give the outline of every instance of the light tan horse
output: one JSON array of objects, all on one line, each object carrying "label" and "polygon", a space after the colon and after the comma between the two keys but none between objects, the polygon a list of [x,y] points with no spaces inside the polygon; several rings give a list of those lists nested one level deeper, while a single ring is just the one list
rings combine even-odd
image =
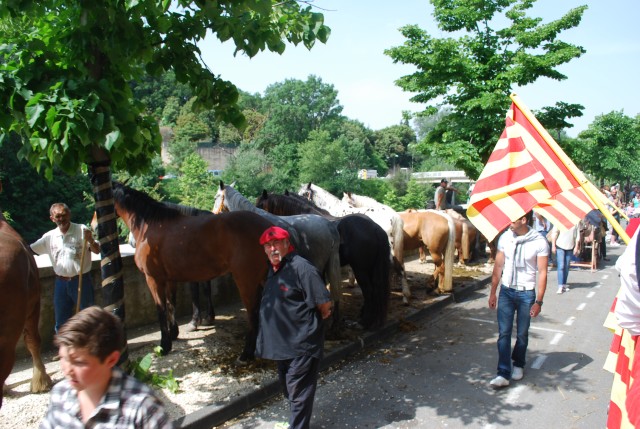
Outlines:
[{"label": "light tan horse", "polygon": [[[24,341],[33,359],[33,374],[30,387],[31,392],[38,393],[48,390],[53,383],[47,373],[40,354],[41,340],[39,332],[41,287],[37,265],[30,249],[20,236],[8,223],[0,211],[0,291],[2,295],[0,302],[0,386],[4,387],[4,383],[11,372],[15,361],[15,349],[20,336],[24,333]],[[2,405],[3,394],[0,390],[0,408]],[[0,182],[0,192],[2,187]]]},{"label": "light tan horse", "polygon": [[474,225],[467,219],[459,213],[452,209],[448,209],[444,211],[453,219],[456,224],[456,247],[458,250],[458,263],[465,264],[472,256],[472,246],[474,246],[476,242],[476,237],[478,232]]},{"label": "light tan horse", "polygon": [[452,218],[446,214],[432,210],[424,211],[407,211],[398,213],[404,222],[404,250],[414,250],[426,246],[431,256],[435,266],[433,278],[440,293],[451,293],[453,286],[453,262],[455,246],[455,224]]}]

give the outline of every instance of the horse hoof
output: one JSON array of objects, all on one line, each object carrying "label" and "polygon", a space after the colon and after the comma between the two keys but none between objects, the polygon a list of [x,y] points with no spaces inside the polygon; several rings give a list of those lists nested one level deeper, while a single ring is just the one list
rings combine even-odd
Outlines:
[{"label": "horse hoof", "polygon": [[197,323],[193,320],[188,323],[188,324],[185,328],[185,332],[192,332],[196,330],[197,330]]},{"label": "horse hoof", "polygon": [[245,367],[249,365],[251,361],[252,361],[254,360],[253,356],[252,358],[247,358],[243,356],[241,356],[236,359],[235,364],[236,366]]},{"label": "horse hoof", "polygon": [[209,317],[202,320],[201,326],[214,326],[215,324],[215,318],[213,317]]}]

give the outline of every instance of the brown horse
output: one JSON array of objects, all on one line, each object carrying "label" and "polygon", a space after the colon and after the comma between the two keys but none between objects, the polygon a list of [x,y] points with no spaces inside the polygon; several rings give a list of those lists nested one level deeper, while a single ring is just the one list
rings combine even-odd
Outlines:
[{"label": "brown horse", "polygon": [[246,361],[254,357],[258,323],[257,319],[262,285],[267,273],[267,260],[263,249],[259,242],[259,237],[272,223],[256,214],[248,212],[237,212],[206,216],[185,216],[175,209],[153,199],[144,193],[114,182],[113,191],[116,214],[121,217],[135,237],[136,243],[134,260],[139,269],[143,272],[157,308],[161,332],[161,345],[165,354],[172,349],[172,341],[177,335],[177,325],[172,316],[173,309],[169,299],[175,290],[176,282],[197,282],[206,281],[227,273],[231,273],[247,312],[249,329],[244,348],[238,361]]},{"label": "brown horse", "polygon": [[[41,287],[37,265],[30,249],[20,236],[7,222],[0,209],[0,291],[3,297],[0,301],[0,385],[3,386],[13,367],[15,360],[15,349],[21,334],[24,334],[24,341],[33,359],[33,374],[30,388],[33,393],[47,391],[51,387],[52,382],[46,371],[40,355],[41,339],[39,332],[40,306]],[[3,392],[0,390],[0,407],[2,406]],[[0,182],[0,192],[3,186]]]},{"label": "brown horse", "polygon": [[404,250],[413,250],[425,245],[429,251],[435,266],[433,277],[440,293],[450,293],[452,289],[453,261],[455,241],[455,225],[450,216],[434,211],[422,211],[400,212],[399,214],[404,222]]}]

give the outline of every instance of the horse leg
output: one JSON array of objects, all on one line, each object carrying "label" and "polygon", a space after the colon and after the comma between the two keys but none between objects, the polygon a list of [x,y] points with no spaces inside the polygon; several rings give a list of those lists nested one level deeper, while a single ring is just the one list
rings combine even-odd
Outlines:
[{"label": "horse leg", "polygon": [[203,287],[203,292],[205,296],[205,302],[207,307],[206,310],[206,314],[207,316],[202,319],[202,326],[213,326],[215,323],[215,311],[212,298],[212,291],[211,280],[202,283]]},{"label": "horse leg", "polygon": [[355,287],[355,284],[357,280],[352,267],[349,266],[348,269],[348,281],[349,287]]},{"label": "horse leg", "polygon": [[419,250],[419,263],[423,264],[426,263],[426,258],[425,249],[426,247],[421,245],[418,250]]},{"label": "horse leg", "polygon": [[168,323],[170,334],[172,340],[177,340],[179,332],[179,328],[175,316],[176,290],[176,283],[171,281],[172,285],[172,290],[167,298],[167,313]]},{"label": "horse leg", "polygon": [[438,293],[444,293],[444,268],[443,259],[440,254],[431,251],[431,255],[435,266],[433,274],[434,288],[438,290]]},{"label": "horse leg", "polygon": [[167,315],[166,302],[166,292],[164,288],[166,286],[164,283],[160,285],[156,280],[148,275],[146,275],[147,284],[156,305],[157,312],[161,335],[161,339],[160,343],[161,349],[161,354],[164,355],[168,354],[172,349],[172,340],[170,334]]},{"label": "horse leg", "polygon": [[192,318],[185,329],[186,332],[191,332],[196,330],[201,321],[200,306],[199,287],[199,283],[195,282],[189,282],[189,287],[191,296],[192,306]]},{"label": "horse leg", "polygon": [[362,270],[354,270],[354,274],[360,287],[363,298],[363,304],[359,316],[359,322],[364,329],[368,329],[373,325],[375,316],[374,311],[372,284],[369,274],[366,270]]},{"label": "horse leg", "polygon": [[31,393],[40,393],[49,390],[52,385],[52,381],[47,373],[41,357],[41,337],[39,331],[40,307],[40,299],[36,299],[31,311],[27,316],[24,328],[24,341],[32,357],[33,367],[33,373],[30,388]]},{"label": "horse leg", "polygon": [[403,302],[404,305],[408,305],[411,297],[411,291],[407,281],[405,268],[403,263],[394,256],[392,259],[391,265],[393,269],[392,271],[394,275],[400,277],[401,285],[402,286]]},{"label": "horse leg", "polygon": [[248,331],[245,340],[245,344],[242,353],[236,361],[237,365],[245,365],[255,358],[255,353],[259,322],[259,314],[262,291],[262,284],[264,273],[257,277],[258,273],[257,270],[250,269],[239,269],[232,271],[232,277],[236,285],[240,295],[241,300],[247,312],[248,324]]}]

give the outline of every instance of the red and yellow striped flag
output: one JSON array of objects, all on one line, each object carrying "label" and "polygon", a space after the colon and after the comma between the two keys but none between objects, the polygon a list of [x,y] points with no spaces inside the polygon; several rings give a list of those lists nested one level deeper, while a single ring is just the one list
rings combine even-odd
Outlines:
[{"label": "red and yellow striped flag", "polygon": [[[528,118],[516,104],[512,103],[506,119],[506,126],[477,182],[474,187],[467,213],[469,219],[487,239],[491,240],[514,220],[534,209],[547,218],[559,228],[564,229],[574,226],[590,211],[596,207],[569,169]],[[561,150],[554,141],[557,150]]]}]

